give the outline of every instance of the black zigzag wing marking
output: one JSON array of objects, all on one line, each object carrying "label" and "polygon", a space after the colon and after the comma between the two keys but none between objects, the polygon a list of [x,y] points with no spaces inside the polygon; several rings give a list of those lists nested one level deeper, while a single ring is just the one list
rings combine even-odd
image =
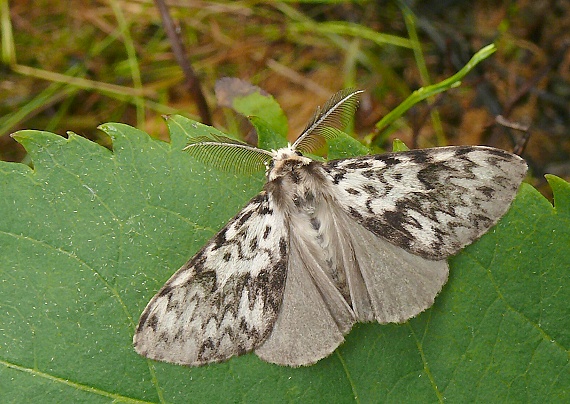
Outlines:
[{"label": "black zigzag wing marking", "polygon": [[264,191],[255,197],[218,233],[201,250],[170,278],[149,303],[142,314],[134,338],[134,345],[137,352],[148,358],[186,365],[199,365],[226,360],[230,357],[252,351],[264,341],[270,334],[281,307],[286,276],[288,248],[288,231],[282,216],[274,207],[273,198]]},{"label": "black zigzag wing marking", "polygon": [[498,221],[508,209],[527,170],[527,165],[520,157],[502,150],[481,146],[457,146],[408,151],[327,162],[324,167],[335,190],[334,194],[342,208],[366,228],[375,234],[408,251],[428,259],[439,260],[454,254],[479,237]]}]

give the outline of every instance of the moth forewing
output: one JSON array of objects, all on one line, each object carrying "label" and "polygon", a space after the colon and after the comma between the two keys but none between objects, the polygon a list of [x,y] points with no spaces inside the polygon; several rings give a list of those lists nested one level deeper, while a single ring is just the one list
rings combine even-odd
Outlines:
[{"label": "moth forewing", "polygon": [[282,365],[297,366],[312,364],[334,352],[356,321],[403,322],[430,307],[448,278],[447,258],[482,235],[507,211],[526,172],[526,164],[520,157],[494,148],[478,146],[445,147],[347,159],[321,163],[301,155],[333,137],[354,111],[358,91],[349,90],[338,93],[315,116],[293,146],[269,152],[222,138],[196,140],[187,147],[200,159],[209,159],[228,169],[222,159],[253,160],[256,167],[267,164],[267,182],[264,189],[166,283],[144,310],[134,337],[136,352],[153,359],[194,366],[220,361],[252,351],[266,361]]},{"label": "moth forewing", "polygon": [[172,363],[195,366],[224,360],[251,351],[268,337],[279,313],[285,285],[288,250],[288,229],[279,213],[274,211],[272,196],[263,191],[254,198],[192,258],[168,280],[143,311],[134,338],[135,349],[143,356]]},{"label": "moth forewing", "polygon": [[508,209],[526,173],[527,166],[523,159],[515,155],[498,149],[481,146],[459,146],[426,149],[333,161],[324,166],[334,183],[338,203],[361,225],[379,237],[384,238],[407,251],[432,260],[445,259],[478,238],[500,219]]}]

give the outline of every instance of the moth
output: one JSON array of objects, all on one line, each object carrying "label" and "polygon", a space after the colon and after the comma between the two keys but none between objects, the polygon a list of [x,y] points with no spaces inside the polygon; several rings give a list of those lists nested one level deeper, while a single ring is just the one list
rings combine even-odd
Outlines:
[{"label": "moth", "polygon": [[256,196],[192,258],[174,274],[150,301],[141,316],[134,338],[134,347],[139,354],[152,359],[196,367],[253,351],[262,359],[275,364],[293,366],[310,365],[331,354],[340,344],[356,322],[402,323],[430,307],[448,278],[448,258],[478,238],[497,222],[508,209],[527,170],[526,162],[518,156],[495,148],[480,146],[443,147],[319,162],[304,155],[319,149],[330,139],[338,136],[356,109],[359,91],[345,90],[336,94],[316,114],[293,144],[279,150],[267,151],[218,135],[194,138],[185,149],[198,158],[220,165],[246,161],[254,168],[266,168],[267,181],[261,192]]}]

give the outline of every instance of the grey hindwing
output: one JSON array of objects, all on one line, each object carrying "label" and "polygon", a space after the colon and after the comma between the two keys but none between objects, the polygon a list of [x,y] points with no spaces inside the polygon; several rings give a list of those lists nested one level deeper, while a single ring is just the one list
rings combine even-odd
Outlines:
[{"label": "grey hindwing", "polygon": [[280,310],[286,277],[288,248],[288,230],[279,214],[275,211],[272,199],[267,193],[261,192],[240,212],[189,261],[171,277],[145,308],[134,336],[134,345],[137,352],[148,358],[186,365],[199,365],[226,360],[230,357],[252,351],[264,341],[270,334]]},{"label": "grey hindwing", "polygon": [[324,167],[335,190],[336,199],[345,211],[371,232],[412,253],[431,260],[440,260],[456,253],[463,247],[472,242],[493,226],[508,209],[527,170],[526,163],[520,157],[502,150],[481,146],[457,146],[417,150],[327,162]]}]

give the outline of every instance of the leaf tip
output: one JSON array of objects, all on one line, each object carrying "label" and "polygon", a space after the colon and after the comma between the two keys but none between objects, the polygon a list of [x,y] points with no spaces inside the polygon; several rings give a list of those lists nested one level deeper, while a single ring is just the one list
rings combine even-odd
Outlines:
[{"label": "leaf tip", "polygon": [[554,204],[555,209],[563,209],[570,210],[570,184],[563,179],[555,175],[551,174],[546,174],[545,177],[547,181],[553,192]]},{"label": "leaf tip", "polygon": [[51,141],[55,142],[60,141],[68,141],[64,137],[50,132],[34,130],[21,130],[11,134],[10,136],[24,147],[28,153],[31,153],[34,148],[33,145],[44,145]]}]

